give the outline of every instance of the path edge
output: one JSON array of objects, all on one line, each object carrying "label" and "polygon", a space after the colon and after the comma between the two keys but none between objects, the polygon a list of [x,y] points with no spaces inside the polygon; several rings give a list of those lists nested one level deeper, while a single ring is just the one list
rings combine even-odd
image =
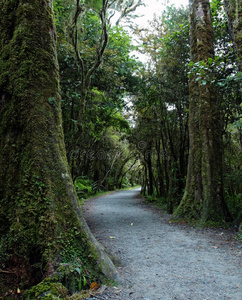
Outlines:
[{"label": "path edge", "polygon": [[93,244],[96,250],[98,255],[97,262],[103,274],[109,279],[119,284],[120,285],[124,285],[124,279],[122,279],[113,262],[107,253],[107,251],[104,247],[104,246],[100,244],[94,236],[86,222],[86,221],[83,215],[81,213],[81,220],[83,228],[87,234],[91,243]]}]

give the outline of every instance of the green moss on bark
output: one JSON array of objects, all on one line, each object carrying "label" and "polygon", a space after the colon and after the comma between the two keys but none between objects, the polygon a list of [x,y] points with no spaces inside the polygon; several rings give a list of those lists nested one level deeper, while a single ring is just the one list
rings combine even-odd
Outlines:
[{"label": "green moss on bark", "polygon": [[[202,227],[207,221],[218,222],[231,221],[229,213],[224,200],[223,189],[222,131],[221,130],[220,103],[217,95],[215,86],[212,85],[211,80],[206,79],[205,84],[197,79],[196,71],[190,79],[189,135],[189,155],[188,170],[185,193],[180,205],[173,215],[174,219],[180,217],[190,220],[194,220]],[[204,74],[209,69],[209,59],[213,58],[214,53],[213,42],[213,33],[210,14],[209,0],[194,0],[190,8],[191,36],[191,55],[193,63],[199,63],[203,66],[207,67],[203,69]],[[209,73],[204,75],[209,77]]]},{"label": "green moss on bark", "polygon": [[[228,24],[230,29],[231,37],[233,38],[234,46],[237,56],[237,64],[240,72],[242,72],[242,11],[241,0],[225,0],[225,8],[228,19]],[[241,81],[241,85],[242,87],[242,83]]]},{"label": "green moss on bark", "polygon": [[77,255],[86,264],[97,270],[95,252],[90,246],[76,210],[78,210],[77,199],[69,171],[65,151],[61,115],[61,107],[59,89],[58,65],[56,51],[55,30],[53,20],[52,0],[26,0],[22,1],[12,0],[0,0],[1,17],[0,24],[0,66],[2,71],[0,75],[0,221],[0,233],[6,244],[5,249],[6,253],[5,260],[1,260],[1,265],[10,270],[15,265],[19,266],[18,272],[23,282],[27,280],[30,285],[41,280],[43,276],[51,273],[65,257],[68,250],[72,249],[72,254],[69,258],[69,263],[75,260]]}]

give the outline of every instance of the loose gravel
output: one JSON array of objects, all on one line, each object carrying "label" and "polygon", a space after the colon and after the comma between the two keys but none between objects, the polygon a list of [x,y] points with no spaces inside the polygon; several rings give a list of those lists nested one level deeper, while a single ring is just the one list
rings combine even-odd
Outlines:
[{"label": "loose gravel", "polygon": [[98,241],[106,248],[108,252],[117,258],[117,269],[125,282],[124,286],[116,288],[107,288],[103,294],[94,297],[91,299],[112,299],[177,300],[242,300],[242,284],[241,259],[242,249],[241,244],[234,239],[235,233],[222,229],[197,229],[184,224],[178,224],[170,223],[170,215],[164,213],[159,208],[147,205],[137,189],[133,190],[121,191],[87,201],[83,209],[84,216],[92,232]]}]

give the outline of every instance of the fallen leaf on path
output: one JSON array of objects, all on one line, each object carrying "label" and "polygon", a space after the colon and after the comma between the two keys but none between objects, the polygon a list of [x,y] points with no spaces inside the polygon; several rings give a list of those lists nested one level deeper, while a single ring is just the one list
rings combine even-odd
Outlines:
[{"label": "fallen leaf on path", "polygon": [[100,287],[96,282],[92,282],[90,286],[90,290],[94,291],[98,289]]}]

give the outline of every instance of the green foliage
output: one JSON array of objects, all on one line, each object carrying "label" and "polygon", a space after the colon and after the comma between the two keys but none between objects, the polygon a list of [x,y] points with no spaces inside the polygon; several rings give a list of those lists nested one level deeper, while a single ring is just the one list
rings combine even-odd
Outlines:
[{"label": "green foliage", "polygon": [[77,177],[74,183],[77,193],[78,196],[80,200],[82,200],[90,196],[95,194],[95,191],[93,189],[93,181],[89,179],[86,178],[86,176],[81,176],[83,177]]},{"label": "green foliage", "polygon": [[[232,194],[230,191],[230,195],[228,192],[226,196],[226,201],[230,211],[235,221],[236,219],[242,211],[242,194]],[[241,183],[242,178],[242,174],[240,171],[240,174],[236,176],[236,175],[233,174],[232,176],[227,175],[226,178],[227,181],[229,176],[230,177],[229,180],[233,179],[233,177],[236,181],[239,180],[240,180]],[[235,184],[239,186],[241,184],[237,182]]]},{"label": "green foliage", "polygon": [[[129,54],[132,50],[131,39],[123,29],[116,27],[109,29],[109,41],[104,55],[102,64],[93,76],[86,97],[85,112],[82,116],[82,134],[78,133],[78,124],[79,112],[81,107],[82,91],[82,74],[80,69],[77,65],[73,49],[68,38],[60,33],[61,38],[58,45],[58,53],[60,68],[62,92],[62,97],[63,125],[68,158],[74,179],[79,178],[76,182],[77,190],[79,198],[85,198],[97,191],[102,190],[106,190],[107,186],[114,188],[117,180],[115,176],[119,176],[119,169],[122,163],[115,159],[115,152],[119,152],[122,147],[122,142],[126,148],[126,142],[124,136],[130,134],[130,125],[128,119],[128,110],[124,98],[130,93],[138,88],[138,78],[134,74],[139,65],[135,60],[130,58]],[[87,10],[82,17],[83,22],[80,25],[82,28],[79,39],[82,58],[87,67],[91,66],[96,52],[96,46],[100,31],[97,15],[92,10]],[[113,171],[108,173],[110,165]],[[111,175],[115,177],[114,180],[109,179]],[[108,132],[112,135],[107,139]],[[82,180],[88,180],[92,181],[87,183]],[[116,160],[112,166],[112,159]],[[115,143],[114,136],[113,132],[115,132]],[[103,143],[107,140],[107,144]]]},{"label": "green foliage", "polygon": [[62,264],[59,269],[59,280],[64,283],[62,284],[67,287],[68,287],[68,289],[71,294],[75,292],[80,291],[86,287],[87,283],[87,276],[83,269],[82,264],[76,262],[73,264]]},{"label": "green foliage", "polygon": [[237,238],[241,243],[242,241],[242,227],[240,224],[239,229],[239,231],[237,237]]},{"label": "green foliage", "polygon": [[230,86],[240,82],[242,78],[242,72],[235,72],[235,66],[230,70],[231,74],[226,77],[221,77],[221,72],[229,72],[229,64],[229,60],[226,60],[226,64],[224,64],[225,56],[221,57],[222,56],[215,56],[214,58],[210,58],[206,61],[192,62],[189,63],[190,71],[187,73],[190,79],[192,75],[196,77],[196,82],[198,82],[202,85],[206,85],[207,83],[211,84],[215,84],[219,87],[228,90]]},{"label": "green foliage", "polygon": [[146,199],[148,203],[156,206],[159,207],[165,211],[168,211],[168,207],[167,198],[163,197],[159,197],[151,196],[147,195],[146,198]]},{"label": "green foliage", "polygon": [[103,1],[101,0],[84,0],[84,1],[86,4],[87,5],[91,8],[99,10],[103,7],[102,6]]},{"label": "green foliage", "polygon": [[64,31],[64,29],[63,24],[66,23],[67,19],[68,12],[70,11],[70,8],[73,4],[73,0],[64,0],[66,1],[60,0],[54,0],[53,3],[54,10],[55,14],[55,25],[57,26],[59,33],[63,33]]},{"label": "green foliage", "polygon": [[188,136],[187,132],[188,110],[188,100],[189,96],[187,75],[189,59],[189,35],[188,12],[182,9],[178,10],[171,6],[160,16],[153,20],[152,25],[152,32],[142,35],[143,44],[142,51],[149,55],[151,61],[147,68],[140,72],[144,80],[140,86],[137,98],[133,101],[135,109],[138,115],[136,125],[133,131],[134,137],[143,167],[142,171],[143,193],[148,186],[148,195],[153,197],[154,195],[158,198],[166,199],[167,208],[171,211],[173,206],[175,206],[183,191],[186,172],[187,150],[186,151]]}]

